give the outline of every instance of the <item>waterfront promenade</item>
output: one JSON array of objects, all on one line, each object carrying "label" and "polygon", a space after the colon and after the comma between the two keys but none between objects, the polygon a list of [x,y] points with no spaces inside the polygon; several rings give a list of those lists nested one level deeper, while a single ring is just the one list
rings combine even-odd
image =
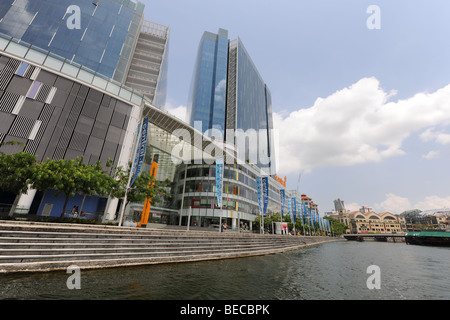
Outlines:
[{"label": "waterfront promenade", "polygon": [[175,263],[248,257],[272,254],[295,250],[328,242],[342,241],[342,238],[322,237],[305,237],[301,236],[242,233],[228,231],[221,233],[216,230],[183,230],[167,227],[139,229],[132,227],[123,227],[100,225],[89,225],[46,223],[23,221],[0,221],[0,273],[29,272],[44,272],[60,270],[65,270],[70,266],[75,265],[81,269],[93,269],[169,263]]}]

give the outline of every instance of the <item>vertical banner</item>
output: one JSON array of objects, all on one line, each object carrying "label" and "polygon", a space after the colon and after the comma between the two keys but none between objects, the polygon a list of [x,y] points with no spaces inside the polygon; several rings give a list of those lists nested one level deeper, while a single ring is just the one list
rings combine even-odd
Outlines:
[{"label": "vertical banner", "polygon": [[303,224],[306,224],[306,215],[307,215],[306,211],[306,207],[305,203],[301,204],[303,205],[302,208],[302,212]]},{"label": "vertical banner", "polygon": [[257,186],[257,190],[258,200],[259,209],[260,215],[263,211],[263,207],[262,190],[262,181],[261,177],[256,177]]},{"label": "vertical banner", "polygon": [[316,211],[316,221],[318,222],[319,226],[319,228],[321,228],[320,221],[320,217],[318,213]]},{"label": "vertical banner", "polygon": [[223,184],[223,180],[224,164],[224,160],[222,159],[216,159],[216,187],[217,203],[218,207],[222,208],[222,202]]},{"label": "vertical banner", "polygon": [[281,219],[283,220],[284,213],[285,199],[285,190],[283,189],[280,190],[281,206]]},{"label": "vertical banner", "polygon": [[263,208],[263,214],[265,215],[267,211],[268,204],[269,190],[269,184],[268,177],[263,177],[262,179],[263,203],[264,207]]},{"label": "vertical banner", "polygon": [[296,222],[297,210],[296,198],[294,198],[296,197],[292,198],[292,209],[294,220],[293,218],[293,223],[295,223]]},{"label": "vertical banner", "polygon": [[138,142],[139,143],[136,154],[135,161],[133,176],[132,183],[131,181],[130,187],[132,186],[136,179],[139,174],[145,155],[147,142],[148,126],[148,118],[144,118],[142,125],[142,128],[138,131],[142,131]]},{"label": "vertical banner", "polygon": [[289,198],[287,199],[288,203],[288,208],[290,219],[291,217],[291,222],[295,221],[294,220],[292,213],[293,212],[292,207],[292,198]]},{"label": "vertical banner", "polygon": [[309,225],[310,227],[313,226],[312,216],[311,209],[312,208],[308,207],[309,213]]}]

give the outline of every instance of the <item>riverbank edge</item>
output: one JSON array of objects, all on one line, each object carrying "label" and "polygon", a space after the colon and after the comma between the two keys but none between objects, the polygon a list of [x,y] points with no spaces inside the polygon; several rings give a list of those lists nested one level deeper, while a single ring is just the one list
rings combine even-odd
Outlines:
[{"label": "riverbank edge", "polygon": [[245,233],[241,233],[229,231],[222,233],[211,231],[192,230],[192,231],[163,228],[159,229],[152,228],[148,229],[139,229],[127,227],[102,226],[96,225],[94,226],[67,224],[6,221],[0,221],[0,228],[21,228],[28,230],[52,229],[56,232],[67,230],[90,232],[94,231],[131,233],[132,234],[152,233],[156,232],[166,234],[200,235],[213,238],[219,234],[223,236],[232,237],[236,236],[252,238],[257,237],[288,237],[297,238],[300,243],[281,248],[267,249],[255,251],[242,251],[231,253],[222,253],[191,255],[172,257],[132,258],[119,262],[115,259],[84,260],[17,263],[10,263],[0,264],[0,274],[27,273],[42,273],[60,271],[65,271],[69,268],[77,267],[81,270],[107,269],[112,268],[135,267],[160,264],[183,263],[229,259],[235,259],[275,254],[298,250],[318,245],[340,241],[347,241],[343,238],[312,236],[298,236]]}]

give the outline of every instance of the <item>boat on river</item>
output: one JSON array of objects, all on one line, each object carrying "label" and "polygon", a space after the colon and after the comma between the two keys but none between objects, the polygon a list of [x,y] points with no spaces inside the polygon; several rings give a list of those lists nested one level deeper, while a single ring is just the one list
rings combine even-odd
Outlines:
[{"label": "boat on river", "polygon": [[416,231],[410,232],[405,236],[405,240],[406,244],[418,245],[439,246],[450,246],[450,232],[441,230],[430,230],[428,231]]}]

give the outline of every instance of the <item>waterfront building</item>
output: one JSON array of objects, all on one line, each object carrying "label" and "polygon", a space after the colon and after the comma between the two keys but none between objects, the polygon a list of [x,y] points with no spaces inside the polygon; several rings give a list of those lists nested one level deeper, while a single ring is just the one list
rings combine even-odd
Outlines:
[{"label": "waterfront building", "polygon": [[330,216],[349,226],[348,233],[355,234],[382,233],[380,234],[398,233],[407,232],[406,219],[402,216],[393,214],[388,212],[376,213],[371,210],[367,210],[367,207],[363,207],[361,210],[355,211],[349,213],[337,212]]},{"label": "waterfront building", "polygon": [[[49,159],[74,159],[81,156],[88,163],[95,163],[98,159],[104,166],[109,158],[115,166],[127,166],[134,146],[139,124],[145,115],[144,111],[150,106],[163,108],[166,88],[168,28],[144,20],[142,3],[125,0],[102,0],[97,2],[36,0],[32,2],[19,0],[8,1],[0,3],[0,143],[17,140],[26,146],[2,146],[2,152],[9,153],[24,151],[36,155],[38,161]],[[63,200],[49,191],[44,195],[34,189],[21,196],[2,194],[2,203],[13,204],[13,212],[43,215],[59,215]],[[117,211],[109,199],[93,196],[86,199],[80,194],[71,199],[70,205],[83,203],[85,211],[97,214]],[[145,84],[149,91],[143,90],[133,79],[146,75],[152,79]]]},{"label": "waterfront building", "polygon": [[[255,217],[262,215],[258,203],[257,183],[256,179],[261,176],[261,170],[253,165],[236,163],[233,165],[225,164],[223,179],[223,194],[222,207],[218,207],[216,193],[216,176],[215,165],[208,164],[190,165],[182,165],[177,168],[174,189],[174,202],[175,208],[181,207],[182,221],[176,220],[185,226],[189,216],[191,225],[207,227],[219,224],[220,219],[233,229],[252,230]],[[270,215],[281,211],[280,189],[285,187],[271,177],[268,177],[268,203],[265,215]],[[287,212],[287,206],[284,211]]]},{"label": "waterfront building", "polygon": [[[74,159],[82,156],[85,162],[94,163],[98,160],[104,165],[108,159],[112,159],[115,166],[125,166],[134,159],[138,132],[143,119],[148,119],[147,145],[141,172],[150,172],[154,157],[158,155],[158,168],[155,179],[172,181],[168,191],[171,196],[164,199],[162,203],[151,205],[150,222],[171,224],[216,225],[221,217],[232,227],[252,228],[252,222],[260,213],[257,199],[256,178],[264,175],[260,168],[249,163],[238,163],[234,152],[222,150],[232,162],[225,165],[223,207],[218,209],[215,202],[214,165],[215,157],[208,149],[213,142],[208,136],[162,110],[156,101],[163,101],[164,85],[157,85],[164,79],[168,29],[164,28],[151,31],[146,23],[142,22],[135,52],[127,56],[129,65],[124,72],[124,79],[121,83],[113,79],[118,67],[110,77],[101,73],[102,67],[91,69],[79,64],[73,59],[54,54],[49,47],[42,48],[5,34],[0,34],[0,142],[19,141],[26,145],[2,146],[1,151],[7,154],[22,151],[37,155],[38,161],[49,159]],[[60,216],[63,200],[50,190],[45,193],[30,189],[26,195],[3,195],[16,214],[29,214],[41,216]],[[68,200],[67,208],[84,203],[82,209],[87,215],[108,221],[118,221],[123,205],[121,200],[96,196],[86,197],[78,194]],[[160,68],[159,74],[149,72],[156,81],[155,94],[142,88],[135,82],[140,72],[147,72],[146,57],[141,58],[139,50],[147,50],[147,46],[160,50],[161,65],[155,65],[155,70]],[[266,214],[280,211],[281,205],[279,189],[284,188],[286,181],[270,176],[268,180],[269,190]],[[131,203],[123,212],[127,225],[137,225],[143,210],[144,203]],[[101,0],[93,17],[100,17],[101,8],[111,2],[132,6],[133,1]],[[162,32],[155,36],[165,41],[164,53],[161,45],[154,45],[158,39],[149,40],[148,34]],[[190,139],[181,139],[178,134],[180,130],[188,132]],[[41,2],[37,0],[32,8],[39,10]],[[181,147],[186,153],[178,154],[173,150]],[[1,12],[8,12],[10,7],[0,6]],[[16,1],[12,6],[18,6],[23,1]],[[42,13],[33,11],[37,18]]]},{"label": "waterfront building", "polygon": [[[237,158],[242,162],[248,162],[261,168],[269,175],[274,175],[276,170],[271,93],[239,37],[231,42],[228,38],[228,31],[220,28],[218,33],[205,32],[201,38],[192,80],[187,115],[189,124],[202,132],[210,130],[206,135],[214,135],[234,147]],[[247,144],[246,139],[251,139]]]},{"label": "waterfront building", "polygon": [[5,0],[0,5],[0,34],[44,50],[75,65],[88,69],[99,77],[103,76],[107,79],[111,79],[145,94],[154,106],[163,107],[165,103],[167,72],[169,28],[144,19],[144,4],[138,1],[122,0],[81,1],[63,0],[57,2],[48,0],[35,0],[31,3],[23,0]]},{"label": "waterfront building", "polygon": [[122,83],[126,75],[132,53],[135,46],[143,19],[144,7],[143,3],[126,0],[79,1],[67,0],[52,1],[48,0],[33,0],[32,2],[23,0],[4,0],[0,5],[0,33],[47,51],[62,58]]},{"label": "waterfront building", "polygon": [[[192,152],[187,152],[190,156],[174,169],[174,175],[171,202],[154,209],[160,213],[155,219],[166,223],[208,227],[219,225],[221,220],[234,229],[253,229],[253,222],[258,215],[267,215],[281,211],[281,203],[280,190],[285,188],[286,182],[275,175],[275,163],[270,156],[273,149],[268,129],[273,129],[270,92],[262,79],[240,39],[229,41],[227,30],[219,29],[218,33],[205,32],[201,39],[195,64],[188,105],[188,122],[193,130],[191,134],[203,139],[216,141],[219,152],[202,158]],[[251,130],[264,132],[253,145],[260,143],[261,149],[252,152],[248,146],[240,147],[237,134],[239,130],[247,133]],[[216,158],[224,158],[223,193],[222,207],[218,206],[215,164]],[[258,203],[257,181],[258,177],[268,177],[268,198],[266,210],[261,210]],[[269,162],[253,161],[254,157],[260,157],[262,153],[269,156]],[[136,204],[136,211],[139,212],[139,204]]]}]

